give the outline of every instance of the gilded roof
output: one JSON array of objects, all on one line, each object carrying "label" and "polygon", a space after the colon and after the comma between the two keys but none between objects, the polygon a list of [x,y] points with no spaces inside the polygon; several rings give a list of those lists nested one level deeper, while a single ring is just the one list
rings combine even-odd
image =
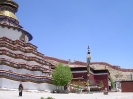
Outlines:
[{"label": "gilded roof", "polygon": [[12,12],[8,11],[3,10],[5,11],[0,11],[0,16],[5,16],[10,17],[16,20],[18,20],[16,16],[15,16]]}]

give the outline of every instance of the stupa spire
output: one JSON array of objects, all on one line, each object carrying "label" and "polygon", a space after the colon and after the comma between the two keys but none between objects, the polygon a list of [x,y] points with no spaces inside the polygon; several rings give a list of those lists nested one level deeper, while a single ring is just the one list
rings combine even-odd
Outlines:
[{"label": "stupa spire", "polygon": [[16,16],[15,15],[15,14],[18,10],[18,4],[12,0],[0,0],[0,24],[12,25],[13,26],[22,28],[19,24],[19,22]]},{"label": "stupa spire", "polygon": [[[15,14],[18,10],[19,5],[14,1],[12,0],[0,0],[0,37],[4,37],[8,38],[12,40],[20,40],[24,42],[28,42],[28,41],[32,40],[32,35],[26,31],[21,28],[23,27],[19,25],[19,22]],[[16,31],[17,30],[19,31]]]}]

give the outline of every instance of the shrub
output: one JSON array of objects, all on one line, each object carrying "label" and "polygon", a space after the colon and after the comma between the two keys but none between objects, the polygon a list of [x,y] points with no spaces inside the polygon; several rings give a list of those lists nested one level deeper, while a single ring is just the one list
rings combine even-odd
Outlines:
[{"label": "shrub", "polygon": [[48,99],[53,99],[55,98],[49,97],[45,98]]},{"label": "shrub", "polygon": [[100,81],[99,87],[100,86],[102,89],[104,86],[103,81]]},{"label": "shrub", "polygon": [[112,78],[110,76],[111,88],[114,88],[115,85]]},{"label": "shrub", "polygon": [[43,97],[39,98],[42,99],[55,99],[51,97],[43,98],[45,97]]},{"label": "shrub", "polygon": [[39,98],[42,99],[44,99],[44,97]]}]

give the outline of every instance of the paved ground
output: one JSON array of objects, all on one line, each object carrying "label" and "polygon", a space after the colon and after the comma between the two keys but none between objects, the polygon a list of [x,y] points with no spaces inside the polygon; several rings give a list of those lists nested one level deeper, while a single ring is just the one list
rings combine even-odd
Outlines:
[{"label": "paved ground", "polygon": [[0,91],[0,99],[40,99],[42,97],[46,98],[47,97],[52,97],[56,99],[133,99],[133,93],[127,93],[115,92],[111,92],[107,95],[103,95],[102,91],[101,93],[85,94],[76,94],[72,93],[68,94],[54,94],[50,93],[38,92],[23,92],[23,96],[22,97],[18,97],[18,91]]}]

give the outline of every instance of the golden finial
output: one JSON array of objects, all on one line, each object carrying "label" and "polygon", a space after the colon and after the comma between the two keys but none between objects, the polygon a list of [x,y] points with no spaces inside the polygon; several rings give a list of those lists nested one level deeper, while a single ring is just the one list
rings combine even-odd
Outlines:
[{"label": "golden finial", "polygon": [[19,20],[17,18],[12,12],[3,10],[4,11],[0,11],[0,16],[5,16],[10,17],[16,20]]}]

